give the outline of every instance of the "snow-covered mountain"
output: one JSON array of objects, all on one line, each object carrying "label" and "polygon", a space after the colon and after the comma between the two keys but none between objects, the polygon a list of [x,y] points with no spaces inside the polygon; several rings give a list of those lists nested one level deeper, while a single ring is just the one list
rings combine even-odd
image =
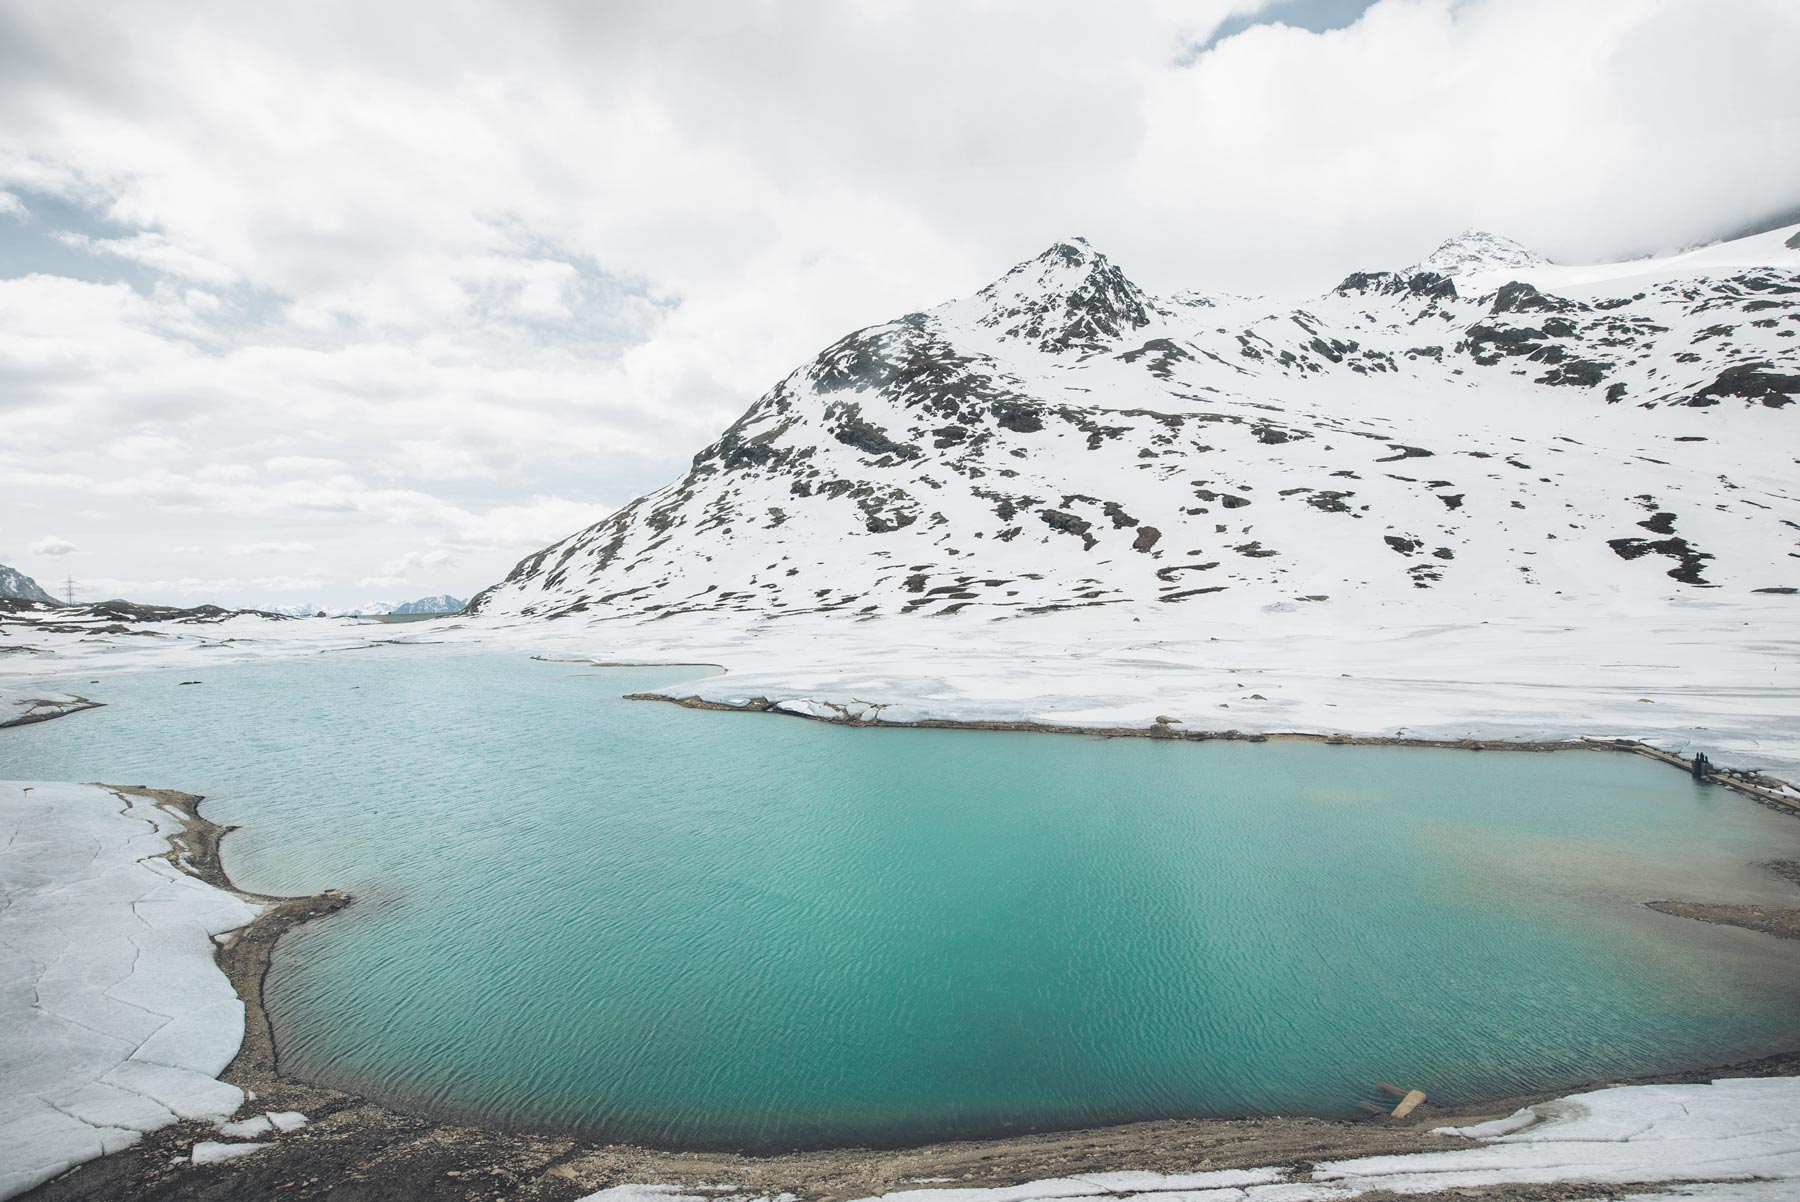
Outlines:
[{"label": "snow-covered mountain", "polygon": [[1080,238],[1058,243],[973,296],[849,334],[772,387],[672,484],[528,558],[467,608],[492,615],[656,618],[697,611],[758,615],[1021,614],[1118,604],[1187,624],[1227,609],[1398,603],[1476,615],[1488,606],[1793,592],[1800,572],[1800,226],[1662,259],[1583,267],[1558,266],[1509,241],[1473,231],[1447,242],[1411,270],[1358,273],[1299,309],[1195,292],[1156,298]]},{"label": "snow-covered mountain", "polygon": [[1454,277],[1497,271],[1507,272],[1551,266],[1549,260],[1515,241],[1484,231],[1471,229],[1443,243],[1420,263],[1401,272],[1407,278],[1428,272]]},{"label": "snow-covered mountain", "polygon": [[394,607],[390,613],[397,615],[450,614],[459,612],[464,608],[465,602],[448,594],[439,594],[404,603]]},{"label": "snow-covered mountain", "polygon": [[36,602],[53,605],[60,603],[40,587],[34,579],[11,567],[0,564],[0,597]]}]

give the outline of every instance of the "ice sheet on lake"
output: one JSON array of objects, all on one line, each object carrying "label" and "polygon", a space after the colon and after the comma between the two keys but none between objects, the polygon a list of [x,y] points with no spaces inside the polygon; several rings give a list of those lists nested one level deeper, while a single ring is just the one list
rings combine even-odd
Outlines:
[{"label": "ice sheet on lake", "polygon": [[162,857],[182,821],[145,798],[122,795],[97,786],[38,782],[0,782],[0,1049],[0,1199],[8,1198],[77,1164],[135,1143],[144,1133],[181,1119],[225,1120],[244,1101],[241,1090],[215,1079],[234,1056],[244,1036],[244,1007],[213,960],[213,936],[242,926],[256,916],[256,907],[182,873]]}]

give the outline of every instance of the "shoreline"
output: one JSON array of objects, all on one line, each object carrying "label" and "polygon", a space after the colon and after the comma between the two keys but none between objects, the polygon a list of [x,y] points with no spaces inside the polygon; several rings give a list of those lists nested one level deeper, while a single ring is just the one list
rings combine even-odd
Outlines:
[{"label": "shoreline", "polygon": [[245,1006],[245,1033],[242,1045],[219,1078],[242,1087],[255,1088],[255,1083],[241,1078],[260,1073],[273,1076],[279,1073],[273,1027],[264,1002],[264,987],[275,945],[284,933],[305,923],[348,907],[356,899],[334,888],[310,895],[280,896],[253,893],[238,887],[224,867],[221,847],[224,837],[240,827],[214,823],[199,812],[204,796],[140,785],[99,785],[116,793],[142,796],[181,815],[185,829],[170,837],[171,848],[165,857],[180,870],[212,886],[261,907],[257,917],[222,941],[215,941],[214,959]]},{"label": "shoreline", "polygon": [[[763,713],[861,729],[942,729],[1199,742],[1219,741],[1257,743],[1283,741],[1352,746],[1383,746],[1541,753],[1584,750],[1625,752],[1645,756],[1694,776],[1691,761],[1635,739],[1583,737],[1571,740],[1431,739],[1402,736],[1365,736],[1302,731],[1258,732],[1174,729],[1175,723],[1160,719],[1151,726],[1101,726],[1053,723],[1034,720],[973,719],[874,720],[844,711],[827,715],[782,708],[785,702],[757,696],[737,705],[694,696],[678,696],[657,692],[639,692],[622,695],[625,700],[662,702],[694,710],[742,713]],[[1800,817],[1800,788],[1760,772],[1706,764],[1695,780],[1729,789],[1773,809]],[[591,663],[597,667],[687,666],[673,665]],[[1797,789],[1793,797],[1776,791],[1780,788]]]}]

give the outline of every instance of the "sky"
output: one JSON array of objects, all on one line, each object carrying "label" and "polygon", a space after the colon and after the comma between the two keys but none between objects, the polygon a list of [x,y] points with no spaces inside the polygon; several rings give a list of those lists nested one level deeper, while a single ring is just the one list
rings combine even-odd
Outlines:
[{"label": "sky", "polygon": [[1145,287],[1305,297],[1355,271],[1409,265],[1464,227],[1492,228],[1562,262],[1603,261],[1685,246],[1800,205],[1800,2],[1733,0],[798,0],[506,4],[443,0],[288,5],[0,0],[0,557],[48,585],[73,576],[79,599],[341,606],[479,590],[527,554],[680,475],[691,457],[781,376],[848,331],[971,292],[1059,239],[1081,233]]}]

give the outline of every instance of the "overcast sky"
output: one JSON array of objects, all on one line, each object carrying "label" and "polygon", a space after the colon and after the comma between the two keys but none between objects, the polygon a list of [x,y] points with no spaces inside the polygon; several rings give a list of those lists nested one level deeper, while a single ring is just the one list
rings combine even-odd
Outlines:
[{"label": "overcast sky", "polygon": [[1800,1],[1783,0],[1109,0],[1105,3],[719,0],[715,3],[97,3],[0,1],[0,559],[48,584],[71,574],[86,599],[345,604],[480,589],[530,551],[679,474],[689,457],[785,372],[846,331],[972,291],[1060,237],[1081,232],[1145,286],[1294,295],[1325,288],[1352,269],[1403,266],[1471,224],[1513,236],[1558,260],[1589,261],[1677,247],[1800,204]]}]

